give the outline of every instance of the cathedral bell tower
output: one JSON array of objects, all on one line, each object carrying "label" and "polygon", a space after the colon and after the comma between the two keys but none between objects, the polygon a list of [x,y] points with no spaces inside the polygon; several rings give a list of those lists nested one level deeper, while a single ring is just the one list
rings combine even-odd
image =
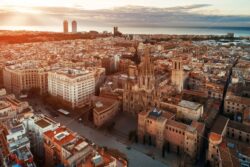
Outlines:
[{"label": "cathedral bell tower", "polygon": [[171,80],[174,85],[176,85],[178,91],[181,92],[182,92],[183,88],[184,76],[183,67],[182,60],[180,59],[174,59],[172,63],[172,73]]}]

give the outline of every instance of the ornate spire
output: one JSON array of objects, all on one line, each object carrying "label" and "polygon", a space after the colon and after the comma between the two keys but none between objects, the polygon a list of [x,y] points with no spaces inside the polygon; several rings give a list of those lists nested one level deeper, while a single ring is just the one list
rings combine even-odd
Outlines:
[{"label": "ornate spire", "polygon": [[150,48],[147,47],[144,52],[144,55],[141,68],[141,75],[149,76],[154,74],[154,66],[152,60],[151,62],[150,53]]}]

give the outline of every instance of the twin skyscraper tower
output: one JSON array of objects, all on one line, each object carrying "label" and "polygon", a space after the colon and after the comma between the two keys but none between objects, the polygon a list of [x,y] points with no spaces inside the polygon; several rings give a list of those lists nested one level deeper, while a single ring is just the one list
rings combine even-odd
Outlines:
[{"label": "twin skyscraper tower", "polygon": [[[65,20],[63,22],[63,31],[64,33],[68,33],[69,31],[69,26],[68,28],[69,24],[68,26],[68,22],[69,21]],[[74,19],[72,22],[72,33],[77,33],[77,23]]]}]

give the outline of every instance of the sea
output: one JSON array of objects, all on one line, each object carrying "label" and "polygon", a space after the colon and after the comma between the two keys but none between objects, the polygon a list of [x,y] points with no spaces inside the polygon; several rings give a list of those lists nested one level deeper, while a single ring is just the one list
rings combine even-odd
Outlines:
[{"label": "sea", "polygon": [[[119,27],[119,31],[123,33],[124,34],[155,34],[186,35],[224,35],[228,33],[234,33],[236,37],[245,36],[250,37],[250,27]],[[0,30],[16,30],[37,31],[41,31],[58,32],[62,32],[63,29],[62,26],[0,26]],[[92,30],[100,32],[106,31],[108,32],[112,32],[113,28],[112,27],[92,26],[78,26],[78,32],[84,32]]]}]

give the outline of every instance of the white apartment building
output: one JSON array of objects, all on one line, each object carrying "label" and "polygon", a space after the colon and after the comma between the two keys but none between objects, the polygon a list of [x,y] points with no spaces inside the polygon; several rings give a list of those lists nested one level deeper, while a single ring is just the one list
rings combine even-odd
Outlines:
[{"label": "white apartment building", "polygon": [[73,69],[65,68],[66,69],[61,69],[53,71],[48,72],[48,91],[50,95],[57,97],[65,101],[70,103],[72,108],[81,107],[85,105],[90,102],[90,99],[95,92],[95,81],[94,72],[86,70]]},{"label": "white apartment building", "polygon": [[60,125],[60,123],[58,123],[47,117],[43,115],[35,115],[37,116],[30,117],[23,120],[23,124],[27,131],[29,135],[28,136],[30,140],[31,144],[31,149],[33,152],[40,160],[44,160],[44,145],[43,134],[48,131],[51,130],[57,129]]},{"label": "white apartment building", "polygon": [[9,128],[8,131],[9,134],[6,136],[10,152],[12,152],[21,147],[26,146],[28,148],[30,148],[30,142],[26,134],[26,128],[25,130],[24,125],[20,124]]}]

